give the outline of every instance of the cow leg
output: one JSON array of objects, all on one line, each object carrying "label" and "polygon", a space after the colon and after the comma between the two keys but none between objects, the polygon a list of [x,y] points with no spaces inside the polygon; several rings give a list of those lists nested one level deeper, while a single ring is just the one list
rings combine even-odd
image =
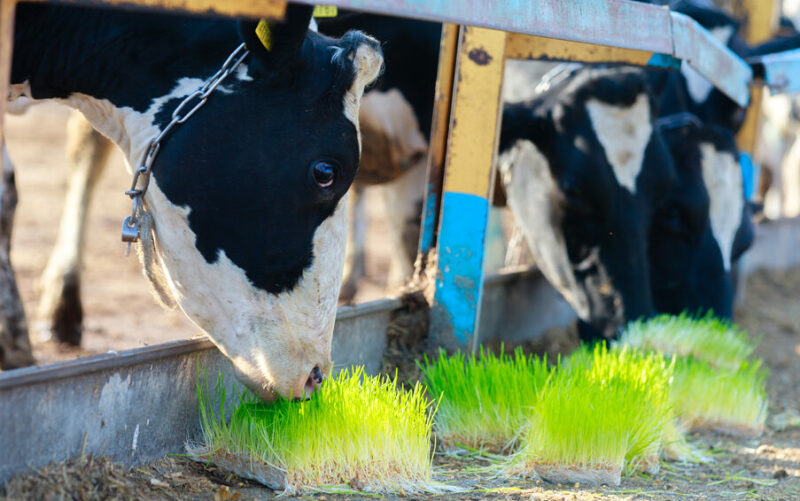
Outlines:
[{"label": "cow leg", "polygon": [[13,167],[6,153],[5,146],[2,144],[2,178],[0,190],[0,369],[5,370],[31,365],[35,362],[31,350],[25,314],[10,261],[10,244],[13,225],[13,219],[17,203],[17,194]]},{"label": "cow leg", "polygon": [[56,243],[46,267],[40,279],[41,297],[36,314],[36,328],[42,340],[54,337],[59,341],[77,346],[81,342],[83,313],[80,295],[80,277],[87,210],[94,187],[102,172],[111,149],[111,142],[95,130],[79,112],[74,112],[67,125],[68,188]]},{"label": "cow leg", "polygon": [[425,162],[419,162],[397,179],[382,186],[382,196],[386,209],[387,238],[392,252],[390,260],[390,267],[387,279],[387,288],[390,292],[394,292],[410,278],[414,271],[414,263],[418,249],[421,219],[422,198],[425,184]]},{"label": "cow leg", "polygon": [[351,189],[348,201],[348,228],[343,278],[339,298],[343,302],[351,302],[356,294],[359,280],[366,275],[365,254],[366,224],[366,217],[364,203],[364,187],[354,184]]}]

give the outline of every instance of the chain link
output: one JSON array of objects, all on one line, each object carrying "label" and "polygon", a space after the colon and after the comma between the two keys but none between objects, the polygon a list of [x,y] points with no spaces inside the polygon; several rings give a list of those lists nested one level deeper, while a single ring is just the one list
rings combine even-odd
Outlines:
[{"label": "chain link", "polygon": [[218,71],[213,76],[206,80],[200,88],[188,96],[176,107],[172,113],[170,121],[160,133],[149,141],[142,163],[134,170],[131,187],[124,193],[132,199],[132,214],[124,219],[122,227],[122,241],[128,243],[128,253],[131,244],[139,239],[140,215],[145,210],[143,199],[149,184],[152,167],[162,143],[170,132],[177,126],[184,123],[199,109],[206,103],[209,96],[243,61],[249,53],[243,42],[229,56]]}]

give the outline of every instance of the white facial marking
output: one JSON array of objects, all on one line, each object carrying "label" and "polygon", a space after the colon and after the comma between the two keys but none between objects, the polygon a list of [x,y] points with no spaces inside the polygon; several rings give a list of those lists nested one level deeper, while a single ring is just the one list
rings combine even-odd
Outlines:
[{"label": "white facial marking", "polygon": [[173,205],[160,190],[156,179],[152,179],[146,195],[147,202],[155,219],[159,256],[164,265],[169,285],[181,308],[195,324],[210,335],[221,351],[234,362],[237,369],[252,381],[263,384],[273,381],[293,382],[275,388],[287,397],[291,392],[296,396],[313,367],[318,364],[324,372],[329,368],[331,342],[344,258],[346,235],[346,197],[341,200],[335,212],[318,227],[313,237],[313,261],[293,290],[274,295],[256,287],[247,279],[245,272],[220,251],[216,262],[209,264],[195,246],[196,237],[188,223],[189,208]]},{"label": "white facial marking", "polygon": [[744,205],[743,194],[743,181],[739,163],[730,152],[720,152],[710,143],[700,143],[703,180],[710,199],[709,213],[711,230],[720,248],[725,269],[729,271],[731,264],[731,256],[734,239],[741,222]]},{"label": "white facial marking", "polygon": [[[361,150],[361,137],[359,125],[359,110],[361,98],[365,87],[377,78],[383,63],[383,59],[381,54],[370,47],[366,44],[362,44],[356,49],[353,61],[356,70],[356,74],[350,89],[344,94],[344,114],[355,126],[357,133],[359,148],[359,153]],[[336,53],[333,58],[337,58]]]},{"label": "white facial marking", "polygon": [[589,321],[589,299],[577,285],[562,232],[555,224],[551,199],[556,187],[550,172],[548,161],[532,142],[525,140],[517,142],[511,149],[500,156],[498,164],[506,191],[507,201],[517,225],[522,229],[537,265],[548,280],[563,296],[582,320]]},{"label": "white facial marking", "polygon": [[[713,88],[713,84],[709,81],[692,67],[684,60],[681,64],[681,72],[686,81],[689,94],[693,101],[697,104],[704,103],[707,99]],[[710,30],[711,35],[716,39],[720,41],[723,45],[727,45],[733,33],[733,26],[720,26]]]},{"label": "white facial marking", "polygon": [[645,151],[650,139],[652,131],[650,120],[650,111],[648,98],[646,94],[640,94],[632,105],[627,107],[613,105],[593,99],[588,101],[586,105],[595,134],[605,151],[606,157],[612,168],[618,183],[632,193],[636,193],[636,180],[642,168]]}]

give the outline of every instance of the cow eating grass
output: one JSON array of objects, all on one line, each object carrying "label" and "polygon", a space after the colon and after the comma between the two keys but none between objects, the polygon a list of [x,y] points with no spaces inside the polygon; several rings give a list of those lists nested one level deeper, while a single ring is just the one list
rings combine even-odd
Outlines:
[{"label": "cow eating grass", "polygon": [[[208,96],[207,102],[162,142],[144,200],[154,224],[154,265],[162,270],[165,300],[174,302],[198,325],[233,363],[240,379],[263,398],[308,396],[330,370],[331,339],[341,277],[346,235],[345,194],[355,176],[361,149],[357,115],[364,88],[377,77],[383,62],[378,42],[358,31],[333,39],[308,31],[312,7],[290,5],[284,23],[273,24],[187,18],[165,15],[21,4],[17,10],[11,98],[54,99],[80,110],[94,127],[121,147],[130,165],[140,166],[149,144],[170,122],[176,106],[202,86],[244,40],[249,53],[235,71]],[[9,337],[27,342],[27,333]]]},{"label": "cow eating grass", "polygon": [[[549,78],[557,82],[529,101],[505,105],[503,115],[498,164],[508,204],[530,247],[537,265],[545,276],[571,305],[579,317],[581,337],[586,340],[615,337],[618,329],[628,320],[655,313],[651,296],[647,242],[652,215],[672,183],[675,173],[666,145],[653,124],[657,114],[655,95],[641,70],[619,69],[565,68],[554,71]],[[558,70],[568,73],[556,78]]]}]

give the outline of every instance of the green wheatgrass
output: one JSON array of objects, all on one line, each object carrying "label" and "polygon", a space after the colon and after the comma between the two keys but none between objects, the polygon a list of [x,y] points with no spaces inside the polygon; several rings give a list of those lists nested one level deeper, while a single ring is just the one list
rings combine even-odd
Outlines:
[{"label": "green wheatgrass", "polygon": [[618,343],[648,350],[659,351],[667,355],[676,355],[682,357],[692,356],[697,359],[704,360],[715,366],[736,369],[749,358],[755,348],[744,331],[730,321],[716,318],[710,313],[701,318],[694,318],[685,313],[676,316],[663,314],[646,321],[641,320],[630,323],[625,329]]},{"label": "green wheatgrass", "polygon": [[558,367],[533,410],[519,452],[510,461],[509,472],[534,471],[547,480],[563,482],[607,483],[618,484],[622,470],[649,469],[658,465],[658,455],[664,430],[672,415],[669,400],[669,383],[673,367],[661,355],[644,353],[630,348],[611,350],[599,345],[592,349],[582,348]]},{"label": "green wheatgrass", "polygon": [[511,356],[504,354],[496,355],[481,348],[479,356],[467,356],[460,352],[448,357],[444,352],[440,352],[438,359],[431,361],[426,357],[420,365],[429,396],[436,398],[441,397],[435,420],[436,433],[445,447],[463,445],[470,447],[498,451],[513,449],[528,415],[536,404],[540,393],[546,384],[550,374],[546,359],[525,355],[519,347]]},{"label": "green wheatgrass", "polygon": [[675,367],[672,397],[675,412],[683,426],[690,431],[707,429],[728,434],[744,436],[759,436],[763,430],[767,414],[767,396],[766,385],[768,370],[763,367],[760,360],[745,362],[737,369],[715,367],[704,361],[691,358],[678,359]]},{"label": "green wheatgrass", "polygon": [[366,376],[362,367],[343,370],[334,378],[328,378],[311,400],[299,402],[282,399],[267,406],[245,391],[233,396],[234,406],[230,419],[226,422],[225,395],[224,386],[218,381],[216,392],[210,396],[207,386],[197,385],[205,445],[193,453],[212,462],[217,458],[224,462],[242,464],[244,472],[281,470],[286,477],[282,487],[289,492],[315,490],[346,484],[358,490],[385,493],[418,493],[437,490],[437,484],[431,480],[432,452],[431,443],[433,410],[423,387],[418,384],[410,391],[404,391],[394,379]]}]

